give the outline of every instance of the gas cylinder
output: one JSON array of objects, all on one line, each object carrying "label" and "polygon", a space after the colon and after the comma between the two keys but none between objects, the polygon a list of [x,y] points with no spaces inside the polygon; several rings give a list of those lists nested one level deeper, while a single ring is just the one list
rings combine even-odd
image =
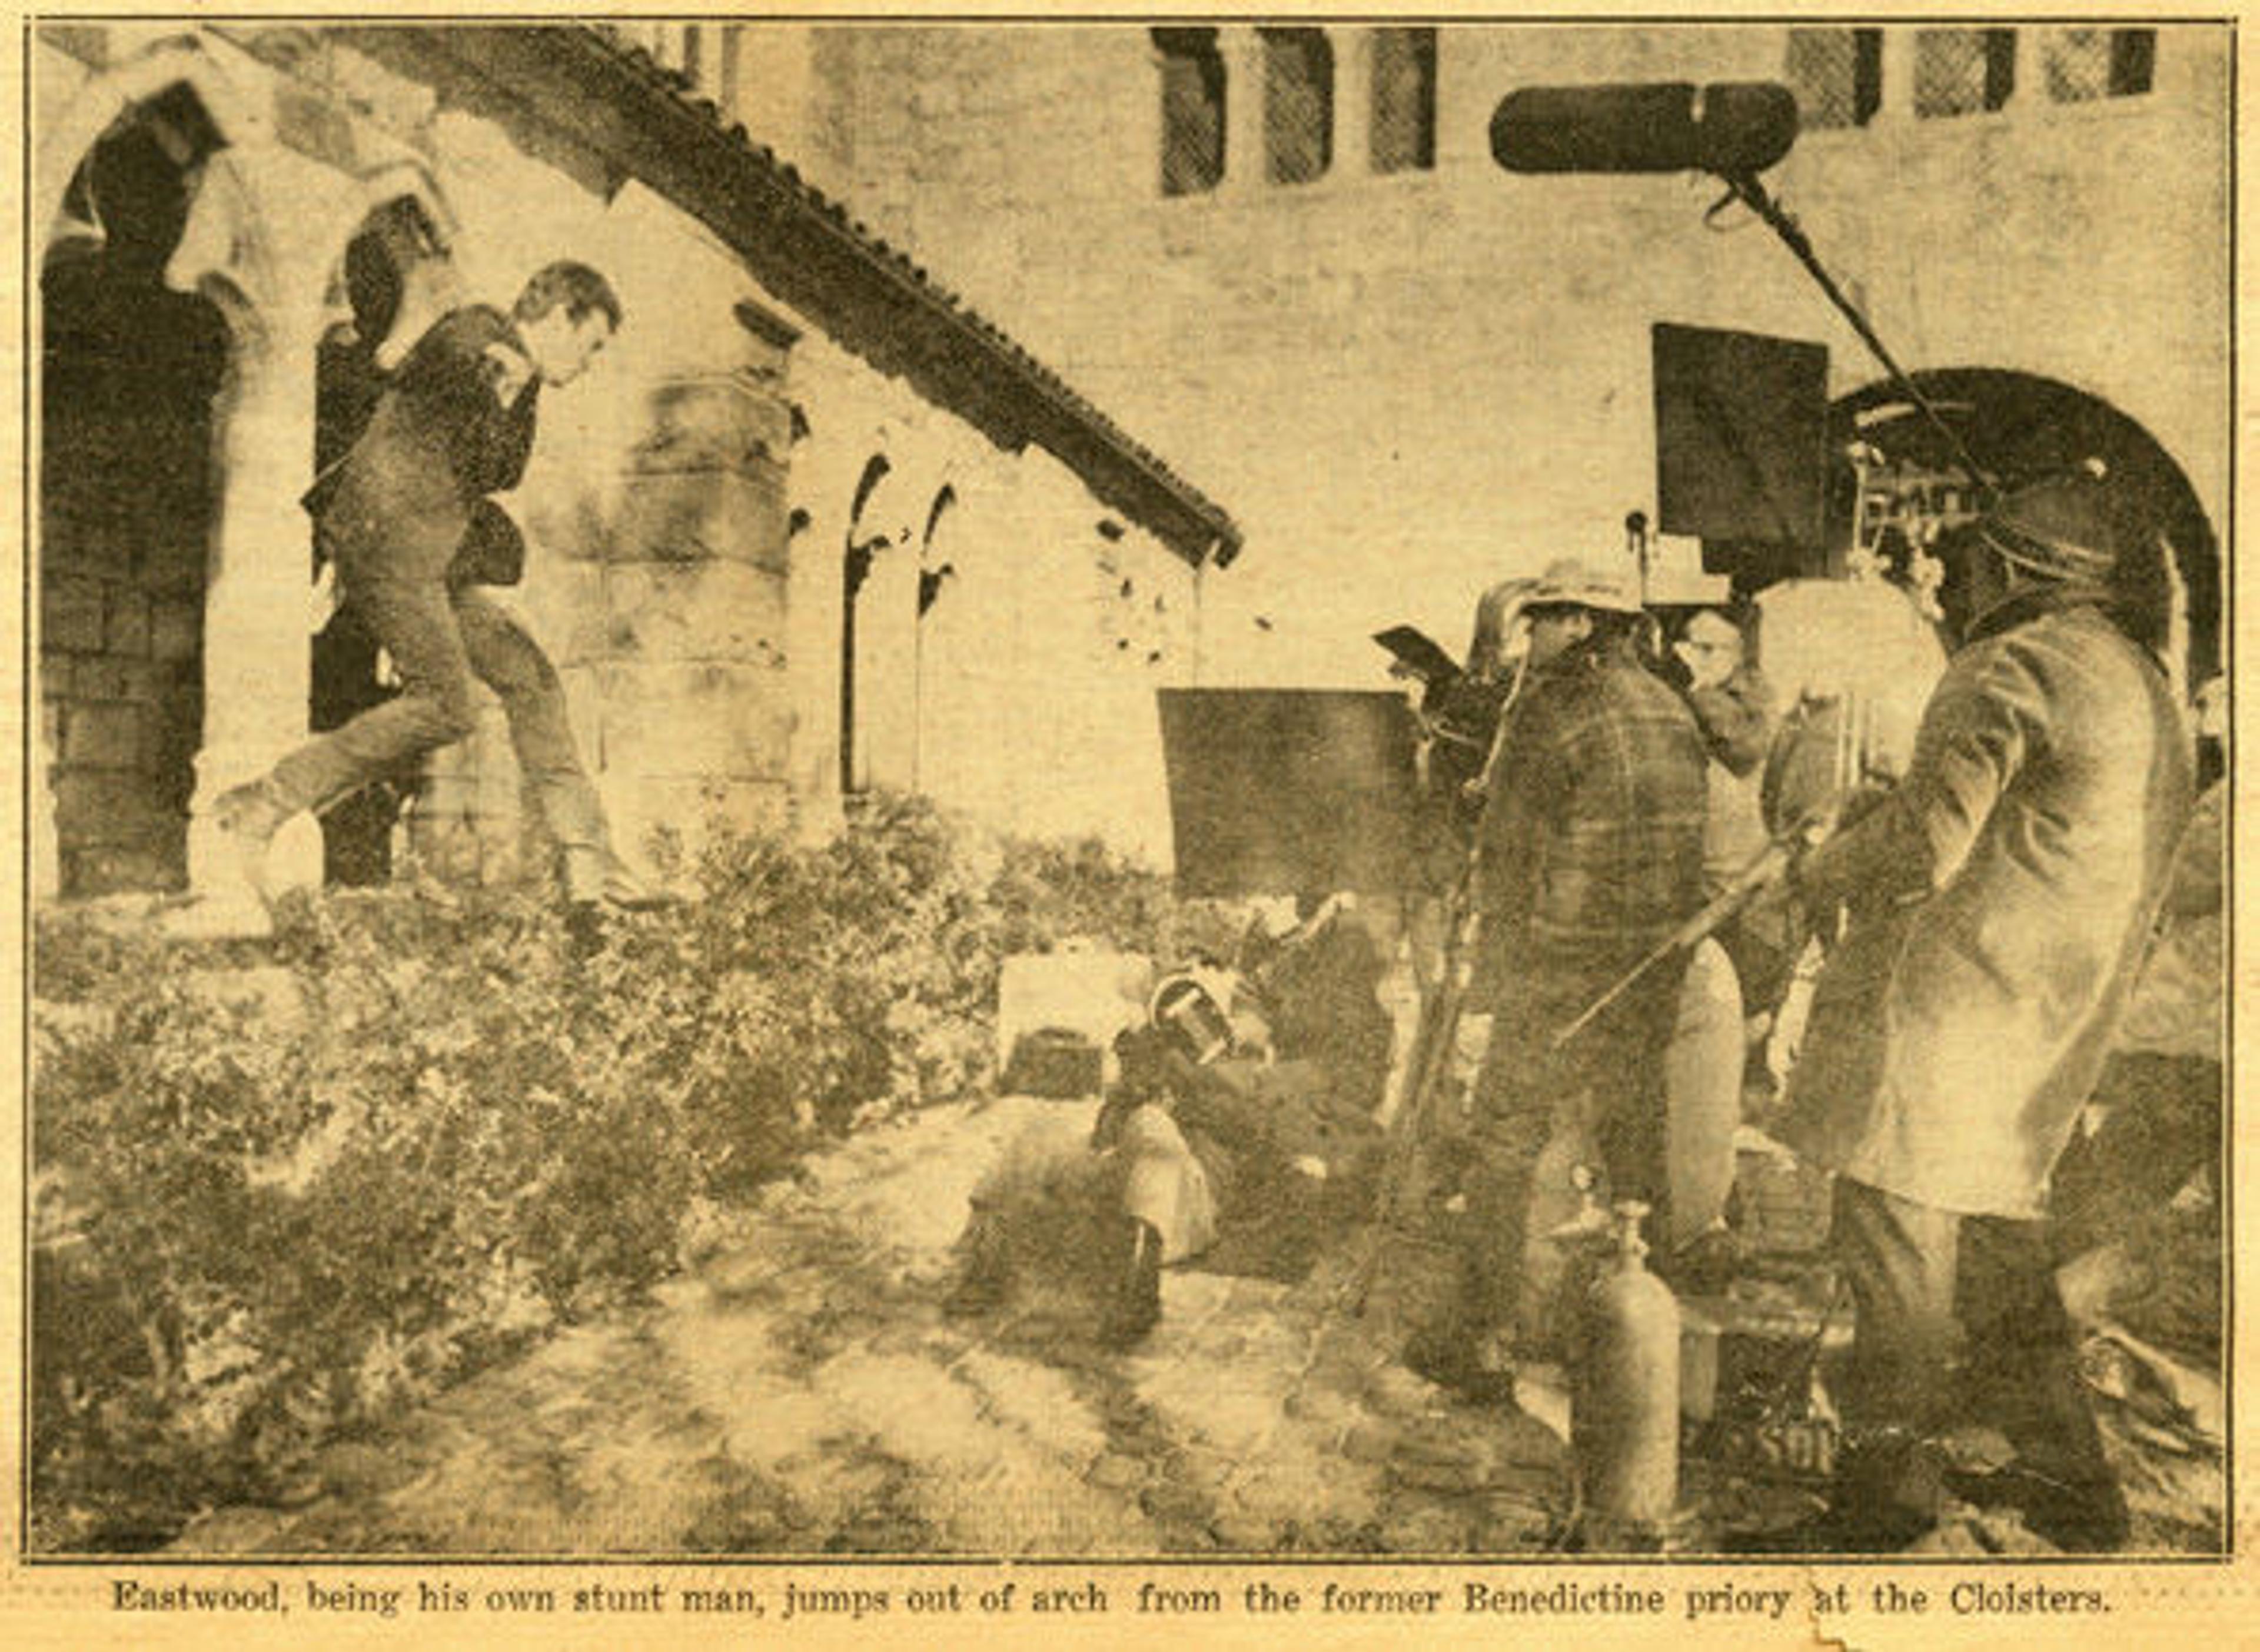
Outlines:
[{"label": "gas cylinder", "polygon": [[1572,1391],[1571,1441],[1588,1518],[1602,1527],[1633,1534],[1660,1533],[1671,1520],[1677,1494],[1680,1338],[1678,1307],[1668,1287],[1647,1269],[1641,1222],[1649,1208],[1642,1202],[1627,1201],[1615,1205],[1615,1247],[1590,1290]]}]

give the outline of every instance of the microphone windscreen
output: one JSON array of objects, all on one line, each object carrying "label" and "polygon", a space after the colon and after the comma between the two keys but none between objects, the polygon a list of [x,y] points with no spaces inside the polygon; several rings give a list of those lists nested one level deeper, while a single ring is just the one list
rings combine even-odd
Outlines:
[{"label": "microphone windscreen", "polygon": [[1729,176],[1757,173],[1781,159],[1794,141],[1798,121],[1794,96],[1776,82],[1729,82],[1701,87],[1682,82],[1525,88],[1506,96],[1496,111],[1490,128],[1493,157],[1506,170],[1526,173],[1640,173],[1706,170]]}]

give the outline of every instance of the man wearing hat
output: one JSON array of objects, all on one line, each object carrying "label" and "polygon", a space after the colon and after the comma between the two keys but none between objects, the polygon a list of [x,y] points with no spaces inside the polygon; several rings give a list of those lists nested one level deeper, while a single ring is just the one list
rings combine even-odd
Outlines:
[{"label": "man wearing hat", "polygon": [[[2125,1510],[2077,1381],[2070,1334],[2040,1232],[2050,1176],[2107,1054],[2191,805],[2191,762],[2164,671],[2114,617],[2117,540],[2099,476],[2079,473],[2005,497],[1977,524],[1945,599],[1963,643],[1927,703],[1906,776],[1880,804],[1805,857],[1793,881],[1813,911],[1849,910],[1849,926],[1820,977],[1781,1135],[1836,1176],[1832,1242],[1856,1304],[1856,1337],[1840,1398],[1849,1447],[1831,1522],[1841,1547],[1899,1546],[1930,1523],[1942,1471],[1965,1498],[2017,1502],[2034,1530],[2067,1548],[2110,1548],[2124,1537]],[[1982,1484],[1958,1484],[1929,1441],[1976,1417],[2006,1434],[2019,1459]]]},{"label": "man wearing hat", "polygon": [[1492,1034],[1475,1094],[1476,1153],[1460,1302],[1452,1316],[1418,1336],[1407,1356],[1415,1368],[1478,1400],[1511,1398],[1515,1345],[1524,1334],[1522,1257],[1533,1171],[1562,1105],[1584,1105],[1592,1119],[1614,1196],[1662,1206],[1666,1198],[1664,1053],[1675,1023],[1678,969],[1655,968],[1576,1037],[1557,1049],[1555,1037],[1701,905],[1706,754],[1699,728],[1682,698],[1641,664],[1634,645],[1643,615],[1627,579],[1570,560],[1549,567],[1522,606],[1529,640],[1525,681],[1492,754],[1478,839],[1477,895],[1484,935],[1473,998],[1493,1012]]}]

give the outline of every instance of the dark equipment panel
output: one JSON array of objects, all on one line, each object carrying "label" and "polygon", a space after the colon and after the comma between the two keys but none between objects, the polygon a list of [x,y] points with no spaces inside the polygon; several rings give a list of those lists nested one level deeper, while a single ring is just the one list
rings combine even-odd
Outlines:
[{"label": "dark equipment panel", "polygon": [[1412,869],[1415,797],[1413,719],[1405,697],[1388,691],[1235,690],[1160,690],[1158,693],[1172,816],[1177,887],[1191,897],[1242,897],[1345,890],[1394,896],[1405,890]]},{"label": "dark equipment panel", "polygon": [[1754,334],[1659,323],[1652,330],[1660,532],[1711,540],[1735,540],[1817,553],[1821,544],[1827,464],[1827,348],[1821,345]]}]

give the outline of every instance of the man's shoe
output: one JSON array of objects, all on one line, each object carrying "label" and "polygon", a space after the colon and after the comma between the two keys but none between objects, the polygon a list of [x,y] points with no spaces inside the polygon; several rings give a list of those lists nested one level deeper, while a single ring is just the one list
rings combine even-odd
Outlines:
[{"label": "man's shoe", "polygon": [[272,894],[267,876],[267,857],[275,834],[293,812],[276,795],[272,780],[264,777],[228,789],[213,800],[212,819],[232,844],[245,881],[263,904],[272,905]]},{"label": "man's shoe", "polygon": [[1942,1457],[1935,1446],[1906,1432],[1895,1431],[1845,1448],[1830,1486],[1827,1507],[1820,1514],[1791,1527],[1730,1538],[1725,1547],[1733,1553],[1876,1555],[1900,1553],[1936,1528],[1946,1500]]},{"label": "man's shoe", "polygon": [[1101,1338],[1112,1348],[1128,1348],[1145,1339],[1162,1315],[1161,1285],[1162,1238],[1156,1227],[1142,1219],[1125,1216],[1122,1245],[1111,1269],[1112,1286]]},{"label": "man's shoe", "polygon": [[2111,1553],[2123,1547],[2128,1535],[2129,1514],[2121,1489],[2107,1470],[2090,1466],[2078,1470],[2039,1465],[2021,1456],[1991,1474],[1949,1471],[1945,1483],[1956,1497],[1981,1509],[2009,1507],[2020,1513],[2028,1530],[2067,1554]]}]

